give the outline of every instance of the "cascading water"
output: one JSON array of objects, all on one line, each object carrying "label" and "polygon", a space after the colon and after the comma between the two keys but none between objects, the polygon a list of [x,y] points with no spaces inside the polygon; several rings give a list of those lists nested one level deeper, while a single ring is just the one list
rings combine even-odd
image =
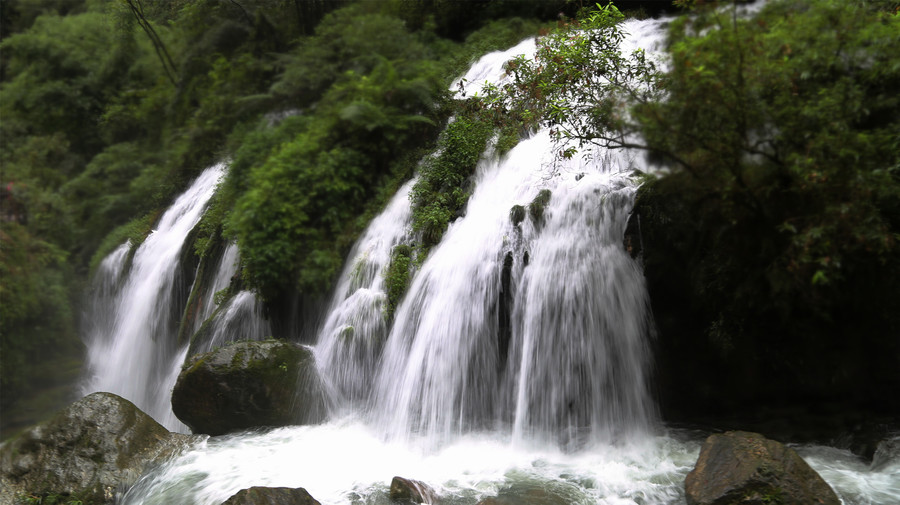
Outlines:
[{"label": "cascading water", "polygon": [[225,249],[219,261],[215,276],[207,292],[203,298],[199,312],[193,320],[193,333],[200,329],[200,327],[215,311],[217,306],[216,299],[217,293],[229,287],[233,278],[238,270],[239,262],[238,247],[236,243],[232,242]]},{"label": "cascading water", "polygon": [[[627,172],[636,160],[623,153],[592,152],[589,160],[558,161],[547,131],[538,133],[500,159],[487,152],[477,171],[475,189],[463,218],[457,219],[415,274],[391,324],[385,320],[384,273],[396,245],[410,241],[408,184],[358,241],[334,294],[314,352],[335,405],[332,421],[316,426],[303,426],[209,438],[162,467],[144,476],[121,500],[128,504],[219,504],[240,489],[255,486],[305,487],[320,503],[385,503],[388,483],[395,474],[432,484],[445,503],[473,504],[486,497],[499,495],[509,501],[585,504],[685,504],[682,482],[697,458],[699,443],[694,436],[654,433],[655,412],[647,393],[647,301],[640,270],[622,246],[623,229],[635,190]],[[813,458],[847,505],[876,503],[884,497],[900,498],[897,464],[868,469],[840,464],[838,471]],[[510,51],[487,56],[465,76],[469,84],[502,78],[501,64],[517,54],[534,49],[531,40]],[[660,21],[629,23],[643,48],[660,38]]]},{"label": "cascading water", "polygon": [[[255,294],[246,290],[242,290],[220,303],[216,300],[220,293],[229,288],[238,270],[239,262],[238,245],[232,242],[226,247],[219,260],[215,275],[203,294],[199,309],[192,322],[190,354],[202,353],[236,340],[261,340],[271,335],[271,330],[267,320],[263,317],[260,303]],[[195,285],[202,279],[195,279]]]},{"label": "cascading water", "polygon": [[179,255],[188,234],[198,222],[225,169],[224,164],[219,164],[205,170],[185,193],[181,195],[163,215],[153,231],[135,251],[129,269],[125,271],[128,248],[123,245],[103,262],[97,281],[103,287],[93,305],[96,316],[87,317],[94,323],[86,336],[88,377],[82,389],[84,394],[99,391],[113,392],[130,400],[170,430],[188,431],[172,412],[170,402],[171,390],[187,348],[176,341],[177,322],[172,309]]},{"label": "cascading water", "polygon": [[[513,424],[518,438],[552,434],[570,444],[619,431],[646,428],[653,418],[646,385],[647,302],[641,271],[621,244],[635,187],[625,175],[629,159],[609,156],[594,162],[555,160],[550,137],[545,131],[520,144],[501,160],[491,156],[480,164],[465,216],[456,221],[419,271],[399,309],[385,349],[373,405],[383,430],[402,436],[425,434],[438,442],[451,439],[474,428]],[[528,218],[524,207],[542,193],[551,195],[545,204],[536,201]],[[515,205],[521,205],[521,221],[511,216]],[[504,267],[509,277],[504,291]]]},{"label": "cascading water", "polygon": [[408,238],[412,214],[409,202],[409,193],[415,181],[413,180],[403,186],[380,215],[372,221],[349,255],[349,260],[340,278],[323,327],[319,334],[319,343],[315,351],[324,382],[334,405],[343,411],[362,401],[368,396],[380,349],[388,335],[388,327],[385,315],[387,298],[385,291],[383,274],[390,262],[393,248]]}]

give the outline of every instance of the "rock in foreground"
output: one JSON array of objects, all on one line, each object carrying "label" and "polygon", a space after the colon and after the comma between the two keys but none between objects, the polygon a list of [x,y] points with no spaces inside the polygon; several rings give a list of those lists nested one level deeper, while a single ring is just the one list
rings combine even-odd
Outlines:
[{"label": "rock in foreground", "polygon": [[191,357],[182,369],[173,391],[172,402],[174,414],[196,433],[220,435],[239,430],[257,427],[272,427],[320,422],[324,415],[324,403],[311,351],[298,344],[275,340],[233,343],[223,348]]},{"label": "rock in foreground", "polygon": [[438,498],[434,490],[429,486],[422,482],[397,476],[392,479],[389,494],[390,500],[395,503],[402,504],[433,504],[438,502]]},{"label": "rock in foreground", "polygon": [[38,425],[0,446],[0,504],[14,504],[21,497],[67,496],[86,505],[112,503],[116,492],[133,484],[150,466],[185,446],[193,437],[171,433],[127,400],[110,393],[93,393],[65,408],[48,421]]},{"label": "rock in foreground", "polygon": [[293,488],[279,487],[275,488],[269,487],[252,487],[240,491],[221,504],[224,505],[321,505],[303,488]]},{"label": "rock in foreground", "polygon": [[742,432],[729,432],[710,436],[703,444],[696,466],[687,476],[685,482],[687,505],[760,505],[769,504],[792,505],[840,505],[840,501],[831,488],[794,450],[756,433]]}]

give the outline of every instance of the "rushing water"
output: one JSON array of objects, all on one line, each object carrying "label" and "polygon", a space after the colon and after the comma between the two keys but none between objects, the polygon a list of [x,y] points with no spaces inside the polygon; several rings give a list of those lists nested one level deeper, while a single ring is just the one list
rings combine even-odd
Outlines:
[{"label": "rushing water", "polygon": [[175,338],[179,313],[172,308],[177,305],[176,278],[181,250],[188,234],[198,222],[224,171],[224,165],[218,164],[205,170],[186,192],[182,194],[162,216],[153,231],[136,250],[129,266],[127,260],[129,247],[124,244],[103,262],[96,281],[99,286],[90,319],[93,324],[85,338],[88,350],[87,365],[90,374],[83,387],[83,394],[99,391],[113,392],[130,400],[170,430],[183,431],[188,430],[172,413],[170,402],[171,391],[187,349],[187,345],[179,345]]},{"label": "rushing water", "polygon": [[[325,316],[314,353],[331,400],[332,418],[322,425],[290,427],[208,438],[143,477],[120,501],[129,504],[218,504],[241,489],[253,486],[305,487],[322,504],[388,504],[388,487],[394,475],[425,481],[448,504],[473,504],[490,496],[550,504],[684,504],[683,478],[696,462],[701,436],[663,430],[651,402],[647,375],[650,367],[648,303],[640,267],[627,253],[621,241],[636,188],[630,172],[641,160],[626,152],[592,151],[567,161],[553,155],[558,149],[545,130],[527,139],[502,158],[489,151],[480,162],[465,215],[453,223],[425,261],[413,269],[409,289],[390,320],[386,319],[384,274],[396,245],[413,242],[408,182],[354,246]],[[820,447],[801,447],[801,452],[849,505],[900,503],[900,459],[888,454],[869,466],[846,452]],[[137,253],[129,274],[123,271],[129,249],[124,246],[103,263],[105,304],[122,304],[138,267]],[[486,56],[453,86],[472,92],[483,82],[503,80],[502,63],[517,54],[533,51],[534,41],[526,41],[509,51]],[[227,305],[204,314],[212,338],[228,340],[229,325],[258,310],[252,292],[236,294]],[[629,22],[633,44],[648,48],[661,38],[660,22]],[[115,351],[107,332],[100,332],[92,349],[93,360]],[[227,252],[219,269],[220,287],[232,273]],[[542,214],[528,207],[540,195],[546,200]],[[159,381],[148,370],[140,380]],[[120,345],[150,345],[125,339]],[[168,382],[150,382],[166,392]]]}]

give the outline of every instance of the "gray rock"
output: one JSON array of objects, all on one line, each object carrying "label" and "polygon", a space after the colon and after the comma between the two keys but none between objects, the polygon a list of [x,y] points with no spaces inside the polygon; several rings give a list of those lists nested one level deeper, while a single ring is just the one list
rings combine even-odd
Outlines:
[{"label": "gray rock", "polygon": [[269,487],[252,487],[240,491],[221,504],[224,505],[321,505],[303,488],[293,488],[279,487],[275,488]]},{"label": "gray rock", "polygon": [[172,403],[174,414],[196,433],[219,435],[244,429],[267,426],[272,427],[320,422],[325,415],[324,399],[311,350],[298,344],[276,340],[235,342],[220,349],[191,357],[184,366],[173,390]]},{"label": "gray rock", "polygon": [[65,408],[48,421],[34,427],[0,446],[0,505],[13,504],[21,496],[44,497],[50,495],[68,496],[73,500],[80,500],[84,505],[112,503],[116,492],[125,489],[136,481],[147,469],[185,447],[195,437],[171,433],[127,400],[110,393],[93,393]]},{"label": "gray rock", "polygon": [[840,501],[831,488],[795,451],[778,442],[766,438],[759,434],[747,432],[729,432],[710,436],[703,444],[696,466],[687,476],[685,482],[687,505],[759,505],[770,504],[791,505],[840,505]]},{"label": "gray rock", "polygon": [[392,502],[403,504],[434,504],[438,502],[438,498],[435,492],[431,487],[424,483],[416,480],[395,476],[392,480],[390,487],[389,495]]}]

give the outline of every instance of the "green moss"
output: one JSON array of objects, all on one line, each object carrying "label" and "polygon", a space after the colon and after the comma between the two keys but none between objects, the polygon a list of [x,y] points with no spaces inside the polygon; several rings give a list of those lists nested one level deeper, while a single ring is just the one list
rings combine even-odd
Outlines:
[{"label": "green moss", "polygon": [[413,230],[421,235],[420,256],[424,257],[432,246],[439,242],[451,221],[460,215],[470,195],[468,184],[494,130],[492,125],[472,115],[462,115],[449,125],[439,139],[435,156],[428,158],[424,161],[420,170],[420,177],[411,192],[413,207]]},{"label": "green moss", "polygon": [[391,261],[384,274],[385,278],[386,291],[388,300],[385,310],[385,314],[388,319],[392,318],[396,308],[408,288],[412,255],[414,250],[408,245],[402,244],[397,246],[393,249]]},{"label": "green moss", "polygon": [[139,247],[152,230],[153,223],[157,220],[160,212],[154,212],[132,220],[125,224],[118,227],[108,234],[97,249],[91,259],[90,264],[90,270],[94,272],[104,258],[119,246],[127,241],[131,241],[131,255]]},{"label": "green moss", "polygon": [[529,213],[533,222],[537,227],[542,221],[546,205],[548,204],[551,198],[551,191],[543,188],[528,206]]},{"label": "green moss", "polygon": [[521,139],[519,128],[515,125],[511,124],[503,127],[500,129],[496,143],[496,149],[498,154],[502,155],[507,153],[519,143]]},{"label": "green moss", "polygon": [[518,225],[525,219],[526,213],[525,208],[521,205],[514,205],[510,211],[510,219],[513,225]]}]

